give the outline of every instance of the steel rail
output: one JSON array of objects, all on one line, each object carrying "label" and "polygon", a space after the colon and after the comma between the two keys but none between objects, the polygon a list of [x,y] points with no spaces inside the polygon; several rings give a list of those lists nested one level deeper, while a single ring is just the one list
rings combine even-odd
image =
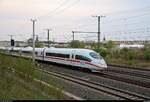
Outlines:
[{"label": "steel rail", "polygon": [[[138,83],[139,86],[148,87],[149,88],[150,86],[150,85],[148,86],[148,85],[144,83],[140,83],[136,81],[125,79],[127,78],[121,78],[115,77],[112,75],[108,75],[110,74],[100,72],[99,74],[95,74],[94,72],[94,75],[97,75],[101,77],[105,77],[111,79],[112,79],[124,82],[133,84],[137,85]],[[87,82],[88,81],[80,78],[76,78],[76,79],[84,81],[88,83],[95,84],[95,85],[99,85],[99,86],[111,89],[112,88],[112,90],[115,90],[120,92],[121,94],[121,92],[124,93],[132,95],[132,97],[135,97],[141,99],[149,99],[150,101],[150,98],[148,97],[133,93],[119,89],[117,89],[113,87],[108,86],[100,84],[101,83],[97,83],[89,81]],[[113,93],[115,92],[111,92],[109,93],[116,96],[121,97],[125,99],[126,99],[131,99],[126,97],[126,98],[124,96],[120,96],[120,94],[118,95],[115,94]],[[95,86],[95,88],[92,86],[86,85],[89,87],[102,91],[108,93],[107,91],[101,89],[97,89]],[[12,55],[14,56],[21,57],[26,57],[24,56]],[[73,76],[69,76],[71,78],[75,78]],[[78,82],[75,83],[79,83],[85,85],[85,84]],[[67,80],[67,78],[63,77],[61,78],[63,78]],[[49,74],[51,73],[49,72],[45,72]],[[58,73],[61,74],[63,73]],[[74,80],[69,80],[72,81]],[[58,75],[57,77],[59,77]]]},{"label": "steel rail", "polygon": [[107,64],[109,68],[110,67],[115,67],[124,68],[125,69],[126,68],[136,70],[146,71],[150,71],[150,69],[143,68],[137,67],[126,66],[118,65],[111,64]]},{"label": "steel rail", "polygon": [[143,78],[150,79],[150,75],[148,75],[143,73],[143,74],[131,71],[120,70],[116,68],[117,69],[114,69],[110,67],[109,66],[108,70],[105,71],[108,72],[106,71],[111,72],[117,73],[124,74],[132,76],[135,76]]},{"label": "steel rail", "polygon": [[97,72],[99,73],[94,73],[92,74],[100,77],[103,77],[115,80],[128,83],[139,86],[147,88],[150,88],[150,83],[139,81],[131,79],[125,78],[126,77],[121,77],[110,74],[109,74],[106,72]]},{"label": "steel rail", "polygon": [[87,81],[89,80],[82,79],[78,77],[73,76],[58,72],[51,72],[46,70],[40,69],[36,69],[36,70],[52,75],[63,79],[68,80],[72,82],[77,83],[84,86],[94,89],[98,91],[106,93],[111,95],[116,96],[123,99],[130,100],[150,100],[150,98],[148,97],[133,93],[119,89],[113,87],[107,86],[103,84],[98,83],[91,81]]}]

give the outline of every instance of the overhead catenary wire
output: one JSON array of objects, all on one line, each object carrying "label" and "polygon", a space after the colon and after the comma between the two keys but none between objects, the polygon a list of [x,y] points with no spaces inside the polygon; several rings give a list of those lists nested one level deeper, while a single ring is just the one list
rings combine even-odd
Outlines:
[{"label": "overhead catenary wire", "polygon": [[[43,17],[50,17],[58,15],[56,14],[61,14],[62,13],[66,10],[72,7],[76,4],[78,4],[76,3],[80,1],[81,0],[76,0],[73,2],[68,2],[72,0],[66,0],[59,5],[57,6],[59,7],[57,7],[51,11],[44,15],[38,17],[38,19],[42,18]],[[67,6],[67,4],[68,4],[68,5]]]},{"label": "overhead catenary wire", "polygon": [[[65,10],[69,9],[78,3],[80,0],[76,0],[69,5],[65,7],[58,12],[57,11],[57,15],[59,13],[60,14],[64,12]],[[52,16],[51,14],[50,16]]]},{"label": "overhead catenary wire", "polygon": [[150,6],[146,6],[148,7],[141,8],[130,10],[120,11],[116,12],[104,13],[104,15],[108,15],[110,16],[113,15],[124,14],[128,13],[126,14],[130,13],[134,13],[138,12],[149,11],[150,10]]},{"label": "overhead catenary wire", "polygon": [[144,11],[144,13],[131,16],[127,17],[124,17],[113,19],[107,21],[106,20],[104,24],[107,23],[118,21],[122,21],[121,20],[123,21],[125,19],[130,20],[128,19],[132,19],[132,20],[136,18],[148,15],[150,15],[150,11],[149,11],[145,13]]},{"label": "overhead catenary wire", "polygon": [[[45,16],[53,16],[54,15],[63,13],[66,9],[67,10],[77,3],[79,0],[77,0],[74,2],[69,2],[69,0],[64,0],[62,3],[52,10],[50,11],[48,15]],[[129,11],[131,10],[127,11],[121,11],[117,13],[117,12],[113,14],[112,12],[112,15],[121,14],[133,12],[135,11],[137,12],[141,11],[139,12],[143,14],[134,15],[135,16],[130,16],[129,18],[130,20],[130,17],[134,19],[135,18],[145,16],[150,14],[150,13],[146,11],[150,9],[150,6],[149,8],[145,8],[136,10],[133,10]],[[84,26],[86,25],[85,23],[83,26],[80,26],[81,29],[85,27],[88,27],[92,25],[96,25],[96,23],[94,24],[88,24],[87,25],[88,26]],[[106,24],[107,21],[103,21],[103,25]],[[128,25],[130,24],[131,26],[131,22],[125,24]],[[122,21],[124,18],[121,18]],[[119,20],[116,20],[117,23]],[[143,10],[145,10],[144,13],[143,12]],[[125,25],[120,24],[123,26]],[[66,5],[69,4],[71,5]],[[109,24],[110,26],[110,21]],[[121,25],[116,25],[119,26]],[[139,24],[141,24],[140,22]],[[112,26],[114,26],[113,24]],[[111,13],[110,14],[111,16]],[[128,18],[127,19],[128,21]]]},{"label": "overhead catenary wire", "polygon": [[[39,16],[38,19],[40,19],[42,17],[48,16],[49,14],[53,14],[54,13],[60,9],[65,5],[66,5],[66,2],[67,4],[69,0],[65,0],[61,3],[59,4],[61,5],[59,5],[55,8],[46,14],[44,15]],[[59,0],[61,1],[63,0]]]},{"label": "overhead catenary wire", "polygon": [[[104,20],[103,23],[104,27],[106,25],[110,25],[110,22],[118,22],[125,19],[128,20],[130,20],[132,17],[132,19],[144,16],[149,15],[150,15],[150,12],[149,11],[145,13],[144,13],[131,16],[127,17],[124,17],[116,19],[111,19],[110,21]],[[96,22],[93,23],[92,21],[90,24],[84,24],[75,26],[75,28],[82,28],[80,27],[85,28],[86,26],[86,28],[92,25],[96,25]],[[119,25],[112,25],[114,28],[114,26],[118,26],[123,25],[121,24]],[[135,25],[133,24],[138,24],[138,23],[129,23],[131,24]],[[142,23],[143,22],[139,22],[139,24]],[[149,9],[150,9],[150,7],[148,8]],[[139,9],[142,10],[144,9]],[[123,13],[122,11],[121,13]],[[146,8],[145,7],[145,9],[146,9]],[[133,11],[134,11],[134,10],[133,9]],[[124,12],[125,12],[125,11],[124,10]],[[108,18],[109,18],[109,17],[108,16]],[[127,24],[128,26],[128,23]]]}]

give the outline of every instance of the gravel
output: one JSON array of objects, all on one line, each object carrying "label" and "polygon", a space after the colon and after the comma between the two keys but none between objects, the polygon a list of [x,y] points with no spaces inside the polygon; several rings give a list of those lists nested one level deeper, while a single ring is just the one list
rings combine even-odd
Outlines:
[{"label": "gravel", "polygon": [[72,70],[68,68],[70,67],[65,68],[61,66],[57,66],[51,65],[48,67],[46,64],[47,68],[46,66],[45,69],[49,68],[50,71],[57,71],[68,74],[74,76],[80,77],[84,79],[100,83],[110,86],[124,90],[125,90],[139,94],[149,97],[150,97],[150,89],[148,88],[138,87],[140,86],[130,84],[128,83],[118,81],[102,77],[93,75],[89,73],[85,73],[78,70]]},{"label": "gravel", "polygon": [[135,73],[145,75],[150,76],[150,71],[138,70],[137,69],[125,68],[115,67],[109,66],[108,71],[111,70],[123,71],[131,73]]},{"label": "gravel", "polygon": [[[120,100],[120,98],[113,96],[110,95],[102,92],[99,92],[90,88],[83,86],[79,84],[75,83],[62,79],[56,77],[49,75],[50,76],[51,76],[51,80],[52,80],[56,81],[54,82],[61,86],[63,86],[63,90],[68,91],[66,92],[72,93],[72,94],[82,98],[86,100]],[[49,79],[45,80],[45,81],[49,81],[47,80]]]}]

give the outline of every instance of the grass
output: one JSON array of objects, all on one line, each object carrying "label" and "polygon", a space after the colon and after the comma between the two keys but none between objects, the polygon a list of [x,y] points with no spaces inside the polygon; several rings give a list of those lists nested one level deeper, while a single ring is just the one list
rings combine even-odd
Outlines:
[{"label": "grass", "polygon": [[[48,79],[51,79],[49,75],[47,79],[47,77],[45,74],[34,70],[34,68],[37,68],[36,64],[32,64],[30,60],[25,59],[16,57],[9,56],[4,54],[0,54],[0,100],[40,100],[38,99],[47,100],[47,99],[54,100],[63,99],[62,88],[62,87],[53,81]],[[49,87],[46,86],[42,84],[40,84],[34,81],[33,78],[45,80],[46,78],[50,85],[51,85],[56,87]],[[24,73],[24,75],[22,75],[18,73],[16,73],[16,71]],[[12,68],[16,70],[15,72],[9,69],[11,69]],[[60,87],[57,87],[55,86],[59,86]],[[33,77],[28,77],[31,76]],[[24,76],[25,75],[27,76]]]},{"label": "grass", "polygon": [[5,73],[6,75],[2,77],[0,77],[0,99],[3,100],[28,100],[33,99],[31,100],[37,99],[35,100],[42,99],[50,99],[50,97],[46,96],[45,96],[41,93],[40,89],[36,88],[35,89],[31,87],[35,87],[32,83],[32,86],[29,82],[27,85],[27,81],[24,80],[16,75],[12,75],[14,74],[12,73],[7,70],[5,70]]},{"label": "grass", "polygon": [[104,48],[100,50],[96,51],[98,52],[102,55],[108,64],[118,65],[122,66],[126,66],[138,68],[145,68],[150,69],[150,48],[146,47],[142,49],[126,49],[128,48],[120,49],[115,48],[111,49],[104,49]]}]

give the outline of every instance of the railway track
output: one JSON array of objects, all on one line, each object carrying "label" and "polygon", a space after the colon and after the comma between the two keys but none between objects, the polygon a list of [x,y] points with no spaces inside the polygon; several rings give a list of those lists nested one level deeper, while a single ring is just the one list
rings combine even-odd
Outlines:
[{"label": "railway track", "polygon": [[131,69],[143,71],[150,71],[150,69],[143,68],[137,67],[124,66],[119,65],[107,64],[109,68],[110,67],[117,67],[121,68],[125,69],[123,68],[130,69]]},{"label": "railway track", "polygon": [[[132,69],[124,67],[117,67],[119,66],[115,67],[109,66],[107,70],[102,72],[94,73],[95,75],[100,76],[106,77],[112,79],[128,83],[144,87],[149,88],[150,88],[150,71],[145,70],[147,71],[143,70],[145,69],[142,70]],[[137,80],[138,78],[140,79],[141,77],[141,80]]]},{"label": "railway track", "polygon": [[[78,77],[75,77],[68,75],[67,74],[68,78],[64,77],[61,78],[68,80],[69,80],[76,83],[81,84],[85,86],[89,87],[93,89],[107,93],[112,95],[115,96],[119,97],[123,99],[134,100],[138,99],[143,100],[150,100],[150,98],[148,97],[142,96],[144,95],[134,93],[120,89],[109,86],[102,84],[98,83],[85,80]],[[114,75],[110,74],[106,73],[108,72],[103,72],[102,73],[98,73],[94,74],[96,73],[93,74],[96,75],[100,77],[106,77],[106,78],[115,80],[123,82],[132,84],[148,88],[150,88],[150,84],[145,83],[133,80],[127,79],[129,78],[121,77],[115,77]],[[129,75],[141,77],[145,78],[149,78],[149,75],[147,75],[139,73],[135,73],[134,71],[130,72],[131,71],[127,71],[117,70],[119,69],[111,70],[111,69],[107,71],[111,71],[115,73],[127,74]],[[52,74],[58,77],[59,77],[58,75],[62,75],[67,76],[62,73],[58,73],[57,71],[57,75],[56,74]],[[144,70],[140,70],[136,69],[134,70],[142,71]],[[73,77],[77,79],[73,81]],[[53,73],[49,72],[45,72],[48,73],[51,74]],[[69,77],[72,78],[72,79],[68,79]],[[125,68],[122,68],[121,66],[121,69],[125,69]],[[43,71],[44,73],[45,71],[45,70]],[[126,70],[127,69],[128,69],[127,67]]]},{"label": "railway track", "polygon": [[[120,69],[119,70],[118,67],[117,67],[113,68],[115,67],[111,68],[113,67],[109,66],[107,71],[110,72],[118,73],[123,74],[134,76],[140,77],[148,79],[150,79],[150,72],[149,70],[149,74],[145,74],[145,72],[141,72],[139,73],[140,72],[135,72],[135,69],[126,69],[128,68],[119,67],[120,68],[122,68]],[[123,69],[124,70],[120,70],[122,69]],[[131,71],[132,70],[134,71]]]},{"label": "railway track", "polygon": [[143,96],[141,95],[126,91],[112,87],[108,86],[98,83],[91,81],[86,80],[75,76],[68,75],[63,73],[57,72],[51,72],[46,70],[40,69],[36,69],[36,70],[52,75],[56,77],[57,77],[73,82],[84,86],[95,90],[97,91],[106,93],[110,95],[118,97],[122,99],[129,100],[150,100],[150,98],[148,97]]},{"label": "railway track", "polygon": [[130,84],[136,85],[141,87],[150,88],[150,83],[149,82],[134,80],[136,79],[131,79],[126,77],[120,76],[113,74],[112,74],[105,72],[97,72],[99,73],[94,73],[94,75],[101,77],[103,77],[115,80],[123,82]]},{"label": "railway track", "polygon": [[[121,71],[121,73],[124,73],[122,74],[120,75],[122,76],[117,75],[116,76],[114,72],[112,75],[112,71],[110,74],[109,71],[111,70],[108,70],[106,71],[94,73],[91,73],[90,71],[90,73],[86,71],[83,72],[87,73],[98,76],[98,77],[102,77],[110,79],[119,81],[124,82],[130,84],[131,84],[142,87],[146,88],[150,88],[150,79],[149,82],[142,80],[137,80],[133,78],[132,79],[129,77],[134,77],[136,75],[137,77],[137,74],[139,78],[140,76],[139,77],[140,74],[135,73],[131,75],[131,74],[125,72]],[[145,77],[142,73],[141,76],[143,75],[144,78],[147,78],[145,74]],[[70,67],[67,69],[69,69],[76,70]],[[127,73],[128,75],[128,77],[125,77],[125,76]],[[120,71],[116,72],[116,73],[120,73],[118,72]],[[124,74],[125,74],[124,76],[123,74]],[[149,77],[148,78],[149,80]]]}]

